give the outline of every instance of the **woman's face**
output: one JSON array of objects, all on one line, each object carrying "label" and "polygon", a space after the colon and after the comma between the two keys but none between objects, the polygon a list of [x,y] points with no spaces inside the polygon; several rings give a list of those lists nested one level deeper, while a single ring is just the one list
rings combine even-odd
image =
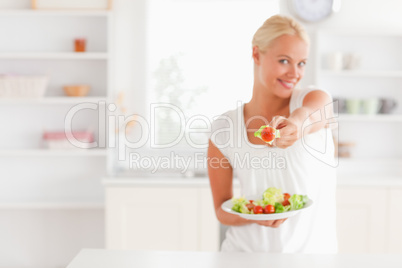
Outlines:
[{"label": "woman's face", "polygon": [[282,98],[290,98],[293,89],[303,76],[308,54],[308,44],[299,37],[292,35],[282,35],[274,40],[264,53],[260,52],[257,47],[253,47],[253,55],[256,66],[256,78],[259,81],[255,81],[271,92],[275,95]]}]

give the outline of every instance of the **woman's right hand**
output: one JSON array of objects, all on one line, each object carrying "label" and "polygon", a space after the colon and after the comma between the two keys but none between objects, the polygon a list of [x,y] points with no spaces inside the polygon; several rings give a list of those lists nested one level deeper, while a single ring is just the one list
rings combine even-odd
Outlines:
[{"label": "woman's right hand", "polygon": [[284,149],[294,144],[301,136],[300,132],[300,128],[296,122],[295,121],[285,117],[281,116],[275,116],[271,122],[270,125],[274,128],[278,129],[280,132],[280,138],[276,139],[275,138],[271,147],[276,147]]}]

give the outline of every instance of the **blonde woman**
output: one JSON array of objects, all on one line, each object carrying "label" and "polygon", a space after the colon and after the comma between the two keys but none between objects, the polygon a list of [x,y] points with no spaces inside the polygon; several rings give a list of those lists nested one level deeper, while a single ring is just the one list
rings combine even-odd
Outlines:
[{"label": "blonde woman", "polygon": [[[254,63],[254,77],[253,94],[251,100],[237,109],[229,111],[213,122],[208,152],[208,170],[213,199],[217,218],[223,224],[229,226],[221,251],[308,253],[335,253],[337,250],[335,218],[335,199],[336,181],[334,163],[334,148],[329,122],[326,118],[332,114],[331,96],[325,91],[313,88],[303,89],[296,89],[297,84],[303,76],[308,58],[309,39],[304,29],[292,18],[276,15],[267,20],[255,33],[252,43],[252,56]],[[269,221],[248,220],[221,210],[221,203],[233,197],[232,185],[233,177],[238,178],[241,188],[241,194],[246,196],[261,195],[269,187],[275,187],[289,193],[306,194],[315,202],[312,207],[288,219]],[[279,129],[281,137],[275,140],[270,146],[253,134],[262,126],[268,124]]]}]

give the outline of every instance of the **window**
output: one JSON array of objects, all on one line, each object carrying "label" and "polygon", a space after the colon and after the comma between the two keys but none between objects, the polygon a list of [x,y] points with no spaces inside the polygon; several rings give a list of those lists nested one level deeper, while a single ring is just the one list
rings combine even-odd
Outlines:
[{"label": "window", "polygon": [[[148,0],[146,19],[146,79],[150,121],[150,145],[128,150],[123,146],[118,151],[118,159],[115,163],[117,172],[122,175],[133,172],[165,176],[169,172],[175,175],[196,172],[205,173],[206,169],[205,155],[209,137],[205,132],[213,118],[231,109],[235,109],[240,102],[246,102],[251,98],[253,83],[253,63],[251,55],[251,43],[253,35],[267,18],[279,12],[279,0]],[[137,124],[136,129],[140,132],[145,130]],[[184,134],[187,127],[193,129]],[[135,132],[133,140],[137,140]]]},{"label": "window", "polygon": [[[166,145],[176,141],[183,129],[179,113],[181,111],[187,122],[191,122],[191,128],[205,128],[205,120],[198,120],[188,121],[192,116],[197,115],[208,118],[211,122],[213,117],[236,107],[239,101],[246,102],[251,98],[253,82],[253,64],[251,56],[251,41],[254,33],[269,16],[279,13],[279,0],[213,0],[149,0],[148,4],[147,27],[147,47],[148,87],[151,103],[165,103],[176,107],[180,110],[174,110],[170,107],[161,107],[154,109],[156,126],[155,137],[156,145]],[[204,133],[191,133],[192,144],[207,144],[208,138]],[[194,148],[183,138],[176,146],[189,149]]]}]

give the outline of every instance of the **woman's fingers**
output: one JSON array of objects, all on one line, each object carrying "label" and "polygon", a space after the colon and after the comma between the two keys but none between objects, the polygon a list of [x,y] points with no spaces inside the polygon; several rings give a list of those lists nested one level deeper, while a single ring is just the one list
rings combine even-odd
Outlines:
[{"label": "woman's fingers", "polygon": [[276,220],[271,227],[276,228],[277,228],[281,225],[287,220],[285,219],[279,219],[281,220]]},{"label": "woman's fingers", "polygon": [[297,126],[291,121],[285,117],[281,116],[275,116],[270,123],[271,126],[279,130],[280,133],[280,137],[274,139],[273,143],[271,145],[267,144],[267,146],[271,147],[286,148],[294,144],[294,142],[298,140],[299,138],[299,134],[297,128]]},{"label": "woman's fingers", "polygon": [[293,144],[297,139],[295,134],[290,134],[292,135],[285,136],[278,138],[274,139],[273,144],[272,142],[272,147],[277,147],[282,148],[284,146],[289,146]]},{"label": "woman's fingers", "polygon": [[298,130],[295,124],[292,123],[288,121],[286,126],[282,127],[284,128],[279,129],[281,138],[282,137],[285,137],[291,135],[297,134]]},{"label": "woman's fingers", "polygon": [[275,139],[275,141],[273,143],[274,146],[278,147],[288,145],[292,145],[297,139],[294,137],[290,137],[288,138],[283,138]]},{"label": "woman's fingers", "polygon": [[269,227],[273,225],[275,222],[275,220],[266,220],[268,221],[263,221],[263,225],[265,226],[269,226]]},{"label": "woman's fingers", "polygon": [[271,126],[277,129],[281,129],[280,128],[285,126],[286,125],[285,122],[287,119],[286,117],[280,116],[274,116],[271,122],[270,121],[270,126]]}]

